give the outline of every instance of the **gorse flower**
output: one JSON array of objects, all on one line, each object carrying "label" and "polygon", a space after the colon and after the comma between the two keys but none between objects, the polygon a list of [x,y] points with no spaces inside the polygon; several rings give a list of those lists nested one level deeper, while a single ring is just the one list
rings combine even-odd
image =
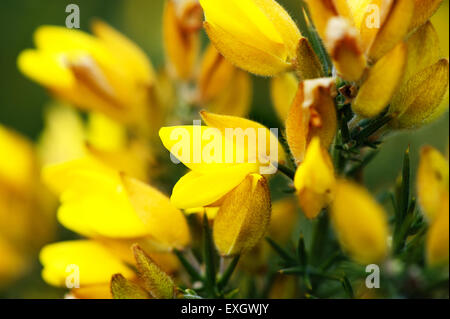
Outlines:
[{"label": "gorse flower", "polygon": [[291,69],[296,58],[296,51],[301,35],[297,27],[286,11],[275,0],[238,0],[223,1],[207,0],[200,0],[205,14],[205,28],[211,41],[222,54],[231,62],[243,69],[256,74],[266,76],[272,76]]},{"label": "gorse flower", "polygon": [[46,87],[58,98],[64,100],[84,109],[102,112],[120,122],[137,124],[149,117],[149,104],[152,100],[152,92],[155,82],[155,75],[152,65],[145,55],[136,45],[112,28],[99,20],[92,25],[95,37],[81,31],[54,26],[42,26],[35,33],[34,38],[37,49],[31,49],[23,51],[18,58],[19,69],[27,76]]},{"label": "gorse flower", "polygon": [[[374,195],[368,191],[375,184],[365,185],[365,170],[382,146],[383,139],[396,129],[414,129],[435,119],[445,111],[448,104],[441,104],[449,83],[448,60],[442,59],[437,34],[429,19],[442,1],[396,0],[299,0],[298,24],[276,0],[165,0],[162,24],[164,63],[156,72],[143,51],[117,31],[99,20],[92,25],[93,35],[56,26],[41,26],[34,34],[36,49],[22,51],[17,60],[23,74],[45,87],[58,101],[46,109],[45,126],[37,142],[42,181],[60,199],[56,218],[66,228],[83,238],[44,245],[40,255],[43,279],[50,285],[69,288],[69,297],[135,299],[270,297],[355,297],[353,289],[367,278],[361,267],[372,263],[381,267],[384,286],[378,295],[413,296],[439,293],[428,284],[448,279],[449,172],[447,159],[431,147],[423,147],[416,179],[417,201],[412,192],[410,150],[404,154],[402,171],[393,190],[382,189]],[[47,208],[38,191],[36,151],[29,143],[0,127],[0,197],[0,254],[7,256],[7,262],[0,261],[0,280],[24,269],[24,249],[38,232],[23,221]],[[282,127],[269,129],[261,123],[278,123],[252,103],[253,87],[251,74],[270,77],[270,97]],[[211,41],[205,47],[202,42],[202,26]],[[12,209],[25,218],[7,217]],[[417,291],[407,291],[411,281],[418,285]],[[156,188],[171,192],[170,198]],[[257,101],[268,97],[258,93]]]}]

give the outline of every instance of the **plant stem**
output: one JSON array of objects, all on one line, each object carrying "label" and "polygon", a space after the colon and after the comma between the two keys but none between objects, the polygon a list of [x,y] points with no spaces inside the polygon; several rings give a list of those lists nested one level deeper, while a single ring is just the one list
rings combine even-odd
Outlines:
[{"label": "plant stem", "polygon": [[295,171],[284,165],[278,163],[278,170],[284,174],[286,176],[292,180],[294,180],[295,175]]},{"label": "plant stem", "polygon": [[234,271],[239,261],[240,257],[240,255],[236,255],[232,260],[219,280],[217,284],[218,289],[221,290],[226,287],[226,286]]},{"label": "plant stem", "polygon": [[214,250],[212,238],[208,220],[206,213],[203,218],[203,254],[205,266],[205,284],[208,291],[212,297],[216,297],[216,268],[214,258]]}]

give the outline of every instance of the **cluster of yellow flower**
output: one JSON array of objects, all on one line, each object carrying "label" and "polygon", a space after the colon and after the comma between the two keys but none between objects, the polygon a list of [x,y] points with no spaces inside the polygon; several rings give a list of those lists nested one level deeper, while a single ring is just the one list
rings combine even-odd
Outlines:
[{"label": "cluster of yellow flower", "polygon": [[[166,0],[163,16],[163,32],[168,67],[157,73],[145,55],[135,44],[103,22],[95,21],[92,26],[93,35],[52,25],[38,28],[34,36],[36,49],[24,50],[18,58],[18,67],[25,75],[47,88],[53,97],[89,113],[87,124],[73,109],[58,104],[51,107],[47,115],[48,124],[41,137],[39,152],[41,164],[34,164],[31,147],[3,128],[0,133],[0,213],[34,209],[40,198],[37,173],[38,165],[43,165],[42,180],[60,200],[57,218],[62,225],[86,238],[46,245],[40,253],[44,280],[53,286],[67,286],[68,265],[79,268],[79,284],[70,286],[72,295],[82,298],[116,297],[141,297],[170,298],[178,295],[169,274],[179,273],[180,263],[190,266],[181,252],[195,243],[197,235],[188,222],[193,214],[207,214],[212,227],[212,241],[222,257],[246,255],[241,261],[243,267],[254,268],[260,265],[257,254],[266,254],[261,240],[267,232],[278,242],[287,242],[296,220],[296,203],[289,198],[272,203],[269,184],[271,177],[260,174],[262,161],[195,163],[177,157],[191,170],[175,184],[170,198],[146,183],[166,172],[168,155],[159,149],[160,141],[171,152],[175,143],[172,137],[174,130],[182,127],[192,133],[194,127],[177,125],[191,119],[191,110],[206,108],[200,114],[205,124],[224,134],[227,128],[264,129],[266,147],[256,146],[256,154],[267,157],[266,151],[276,146],[278,156],[268,159],[292,179],[299,205],[307,219],[317,219],[321,212],[330,218],[342,250],[356,262],[364,265],[382,262],[393,251],[387,213],[365,188],[346,176],[336,163],[336,158],[377,140],[358,141],[356,137],[373,138],[382,125],[372,127],[381,121],[392,130],[418,127],[438,117],[448,108],[442,101],[447,90],[449,78],[448,60],[441,58],[436,31],[428,20],[442,1],[396,0],[303,0],[300,30],[286,11],[275,0]],[[430,265],[448,264],[449,182],[448,161],[434,149],[426,146],[422,152],[417,182],[420,206],[430,224],[427,241],[427,260]],[[271,77],[272,102],[285,125],[286,144],[270,145],[271,132],[261,124],[247,119],[252,87],[249,73]],[[0,262],[0,280],[4,267],[18,270],[20,260],[0,224],[0,250],[8,253],[10,265]],[[203,25],[211,42],[200,60],[200,31]],[[345,107],[356,115],[349,124],[341,115]],[[22,154],[21,160],[11,163],[4,154]],[[29,222],[28,213],[16,214]],[[131,264],[137,264],[140,276],[135,271]],[[347,133],[351,138],[340,144]],[[407,210],[411,203],[406,195]],[[281,279],[280,285],[290,285]]]}]

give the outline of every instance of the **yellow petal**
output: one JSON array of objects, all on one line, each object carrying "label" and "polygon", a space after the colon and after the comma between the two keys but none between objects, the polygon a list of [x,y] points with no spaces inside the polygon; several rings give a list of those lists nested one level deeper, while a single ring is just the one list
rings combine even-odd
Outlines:
[{"label": "yellow petal", "polygon": [[92,30],[95,35],[104,42],[106,46],[121,58],[125,65],[125,67],[133,71],[139,80],[141,85],[152,85],[155,79],[155,73],[150,61],[144,52],[134,43],[122,34],[104,22],[96,19],[92,24]]},{"label": "yellow petal", "polygon": [[322,39],[326,39],[326,31],[329,20],[333,17],[337,16],[338,14],[337,10],[332,1],[324,0],[306,0],[309,9],[315,26],[318,32]]},{"label": "yellow petal", "polygon": [[85,155],[85,128],[82,117],[78,114],[76,110],[68,106],[60,104],[53,104],[45,109],[45,127],[39,138],[38,146],[38,150],[41,162],[44,165],[55,164],[79,158]]},{"label": "yellow petal", "polygon": [[319,138],[315,137],[309,144],[304,161],[298,168],[294,180],[295,187],[298,193],[300,205],[306,217],[311,219],[317,217],[321,210],[327,206],[331,202],[335,184],[335,178],[333,165],[330,157],[327,151],[321,147]]},{"label": "yellow petal", "polygon": [[291,152],[298,164],[301,163],[305,155],[306,149],[309,143],[314,136],[318,136],[323,146],[327,149],[331,144],[335,135],[337,127],[337,117],[334,102],[334,96],[335,92],[334,79],[330,78],[320,78],[322,79],[306,80],[300,83],[297,93],[286,120],[286,136]]},{"label": "yellow petal", "polygon": [[202,60],[198,82],[198,88],[201,100],[204,101],[209,101],[217,96],[224,91],[229,84],[233,76],[235,70],[234,66],[230,63],[216,50],[214,46],[210,44],[206,50]]},{"label": "yellow petal", "polygon": [[428,231],[427,240],[427,260],[430,265],[435,266],[448,264],[449,260],[449,203],[448,192],[445,199],[441,203],[440,209],[438,215]]},{"label": "yellow petal", "polygon": [[20,53],[17,62],[19,70],[29,78],[47,87],[66,88],[70,88],[74,86],[75,78],[72,73],[72,72],[64,63],[63,59],[54,54],[42,52],[41,51],[28,49]]},{"label": "yellow petal", "polygon": [[1,285],[8,284],[10,280],[14,280],[23,274],[23,271],[26,270],[27,265],[27,261],[25,257],[21,254],[17,248],[13,246],[10,242],[5,240],[2,235],[0,237],[0,253],[2,257],[2,261],[0,263],[0,279]]},{"label": "yellow petal", "polygon": [[437,10],[443,1],[444,0],[414,0],[415,4],[414,13],[413,17],[411,21],[410,30],[414,29],[420,26],[426,22]]},{"label": "yellow petal", "polygon": [[[194,208],[211,205],[212,204],[220,199],[242,182],[248,174],[259,171],[255,164],[240,164],[224,168],[215,172],[205,173],[198,173],[194,171],[188,173],[179,180],[173,189],[171,199],[172,204],[179,208],[185,209]],[[192,192],[193,188],[197,191]]]},{"label": "yellow petal", "polygon": [[272,211],[270,223],[268,232],[270,237],[277,242],[284,243],[288,241],[292,235],[292,231],[296,225],[299,215],[297,211],[297,207],[295,199],[292,197],[288,197],[275,201],[272,205]]},{"label": "yellow petal", "polygon": [[328,21],[326,36],[326,40],[325,44],[329,53],[340,76],[347,81],[356,81],[360,79],[366,67],[366,62],[357,31],[346,19],[340,18],[333,18]]},{"label": "yellow petal", "polygon": [[295,70],[300,79],[302,80],[318,78],[322,77],[324,75],[321,63],[319,59],[314,50],[309,42],[306,38],[301,38],[298,44],[297,49],[297,58],[295,61]]},{"label": "yellow petal", "polygon": [[[200,114],[204,122],[209,126],[219,129],[224,135],[226,139],[230,137],[227,136],[227,129],[241,129],[245,131],[250,128],[255,133],[256,139],[254,144],[251,140],[251,145],[247,145],[248,149],[247,148],[249,162],[252,159],[253,155],[251,154],[252,148],[256,148],[256,154],[258,157],[257,161],[269,161],[272,163],[280,161],[281,162],[285,160],[285,155],[282,147],[278,140],[278,136],[276,135],[260,123],[239,117],[223,115],[211,113],[205,111],[201,111]],[[265,143],[265,149],[261,149],[259,145],[263,141],[259,142],[261,137],[262,139],[264,135]],[[236,141],[237,147],[241,147],[245,145]],[[276,150],[273,145],[272,141],[276,142]],[[267,162],[263,162],[262,164],[267,164]],[[266,133],[263,135],[260,132]]]},{"label": "yellow petal", "polygon": [[387,244],[388,234],[388,229],[385,210],[371,197],[368,191],[351,182],[345,181],[338,181],[335,198],[332,205],[331,216],[333,224],[342,248],[347,251],[352,258],[361,264],[365,265],[382,261],[386,255],[388,248]]},{"label": "yellow petal", "polygon": [[449,164],[445,157],[432,147],[427,146],[422,148],[420,157],[420,161],[417,174],[417,190],[419,202],[423,211],[432,223],[437,217],[441,207],[443,196],[448,195],[449,187]]},{"label": "yellow petal", "polygon": [[371,47],[368,55],[374,61],[378,60],[390,51],[401,41],[406,37],[413,14],[414,10],[414,3],[410,0],[396,0],[393,4],[388,17],[381,27]]},{"label": "yellow petal", "polygon": [[[192,75],[194,66],[197,59],[200,46],[200,40],[198,31],[201,27],[201,10],[197,2],[191,1],[177,1],[169,0],[165,2],[165,7],[163,17],[163,36],[166,55],[175,74],[179,78],[184,80],[189,79]],[[199,26],[186,26],[184,19],[189,19]]]},{"label": "yellow petal", "polygon": [[214,221],[213,232],[213,236],[215,244],[221,255],[228,256],[244,253],[252,249],[262,238],[269,224],[271,207],[270,204],[270,195],[267,183],[264,177],[256,174],[250,175],[225,198]]},{"label": "yellow petal", "polygon": [[440,104],[447,91],[449,80],[449,65],[447,59],[441,59],[438,62],[416,74],[407,82],[403,85],[393,99],[391,106],[391,110],[395,115],[394,120],[390,123],[393,128],[416,128],[432,121],[438,117],[448,108],[448,104]]},{"label": "yellow petal", "polygon": [[407,67],[405,73],[404,82],[408,81],[412,76],[435,63],[440,57],[440,51],[439,38],[437,33],[431,22],[427,22],[413,33],[406,42],[408,51]]},{"label": "yellow petal", "polygon": [[210,40],[226,59],[238,67],[255,74],[263,76],[273,76],[288,70],[293,66],[284,59],[272,54],[271,52],[264,51],[238,38],[224,30],[219,26],[205,22],[204,26]]},{"label": "yellow petal", "polygon": [[386,108],[401,82],[405,70],[407,55],[407,49],[405,44],[401,43],[376,63],[370,70],[355,99],[352,104],[352,108],[354,112],[363,117],[375,117]]},{"label": "yellow petal", "polygon": [[[212,41],[223,55],[228,58],[228,54],[216,43],[218,39],[214,39],[216,35],[214,29],[221,31],[238,41],[235,44],[241,43],[275,57],[283,61],[291,60],[295,55],[295,48],[300,37],[300,33],[291,18],[282,7],[272,0],[239,0],[221,1],[201,0],[200,3],[204,9],[207,29],[207,31]],[[208,29],[214,30],[212,34]],[[260,58],[257,54],[254,58]],[[230,19],[231,15],[234,19]],[[234,63],[238,63],[231,59]]]},{"label": "yellow petal", "polygon": [[172,205],[168,197],[150,186],[132,178],[122,175],[122,183],[129,197],[131,203],[137,214],[146,226],[148,230],[148,234],[154,238],[158,243],[179,249],[183,249],[190,241],[190,236],[188,226],[185,218],[179,210]]},{"label": "yellow petal", "polygon": [[1,125],[0,126],[0,186],[4,186],[12,188],[21,192],[27,192],[35,179],[36,161],[32,144],[25,138]]},{"label": "yellow petal", "polygon": [[284,120],[287,118],[289,110],[293,102],[297,92],[299,83],[295,75],[291,73],[285,73],[271,79],[271,94],[272,102],[278,115],[280,119]]},{"label": "yellow petal", "polygon": [[128,278],[134,277],[133,271],[129,268],[102,245],[92,240],[76,240],[56,243],[45,246],[40,253],[40,260],[44,268],[42,272],[42,277],[48,283],[55,286],[64,287],[66,283],[73,284],[77,283],[75,279],[78,273],[80,287],[83,286],[109,283],[111,276],[119,272]]},{"label": "yellow petal", "polygon": [[110,287],[109,282],[108,284],[104,284],[92,285],[85,287],[76,288],[71,290],[69,296],[78,299],[112,299],[112,296]]},{"label": "yellow petal", "polygon": [[61,205],[58,211],[58,220],[66,227],[85,236],[100,236],[116,238],[132,238],[148,236],[152,235],[148,227],[136,212],[122,183],[119,173],[90,158],[84,158],[74,161],[48,166],[43,169],[43,181],[56,192],[60,194]]},{"label": "yellow petal", "polygon": [[221,93],[216,98],[206,105],[206,107],[209,111],[220,114],[223,114],[240,117],[245,117],[249,114],[251,106],[253,89],[252,86],[252,80],[249,73],[239,69],[235,69],[232,76],[231,80]]}]

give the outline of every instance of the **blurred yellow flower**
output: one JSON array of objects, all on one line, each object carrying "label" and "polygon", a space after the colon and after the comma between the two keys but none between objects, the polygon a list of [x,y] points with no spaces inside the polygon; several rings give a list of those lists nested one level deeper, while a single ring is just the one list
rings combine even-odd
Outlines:
[{"label": "blurred yellow flower", "polygon": [[214,113],[230,115],[241,117],[247,116],[250,110],[252,94],[252,82],[249,74],[235,67],[218,52],[213,45],[209,45],[204,54],[202,61],[199,75],[197,81],[198,96],[200,104],[205,106],[205,108]]},{"label": "blurred yellow flower", "polygon": [[99,111],[113,118],[118,121],[142,126],[142,122],[149,118],[149,103],[152,99],[152,89],[155,83],[155,76],[152,65],[145,55],[136,45],[105,23],[96,20],[92,27],[95,37],[78,30],[55,26],[43,26],[38,28],[34,34],[34,38],[37,49],[29,49],[22,52],[18,58],[18,67],[27,76],[47,88],[58,98],[71,103],[83,109]]},{"label": "blurred yellow flower", "polygon": [[299,87],[299,81],[293,73],[284,73],[271,79],[271,95],[272,103],[279,117],[283,121],[285,121],[288,115],[290,109],[295,98],[297,91]]},{"label": "blurred yellow flower", "polygon": [[193,77],[195,64],[196,64],[200,47],[200,36],[199,31],[202,27],[202,9],[196,0],[183,0],[179,1],[173,0],[166,0],[163,16],[163,35],[166,55],[170,72],[176,77],[183,80],[188,80]]},{"label": "blurred yellow flower", "polygon": [[158,250],[169,250],[173,248],[182,248],[189,243],[190,237],[186,221],[181,212],[171,205],[167,197],[155,189],[143,183],[119,173],[114,170],[91,158],[83,158],[60,164],[47,166],[43,170],[43,179],[50,188],[60,196],[61,205],[58,211],[58,220],[66,227],[87,237],[95,238],[102,237],[120,239],[140,239],[151,244]]},{"label": "blurred yellow flower", "polygon": [[417,190],[419,203],[424,213],[429,221],[432,222],[437,218],[441,211],[443,199],[448,196],[449,188],[449,165],[448,160],[435,149],[429,146],[426,146],[421,149],[420,161],[417,174]]},{"label": "blurred yellow flower", "polygon": [[356,261],[362,264],[368,264],[380,262],[386,257],[388,250],[388,232],[387,217],[385,211],[371,196],[368,191],[352,182],[341,180],[337,181],[335,197],[331,206],[331,218],[340,243],[343,249]]},{"label": "blurred yellow flower", "polygon": [[427,242],[427,260],[429,264],[433,266],[440,265],[448,265],[449,259],[449,198],[448,192],[441,202],[441,205],[436,217],[428,231]]},{"label": "blurred yellow flower", "polygon": [[199,0],[205,14],[205,28],[211,41],[220,52],[231,62],[241,68],[252,73],[265,76],[272,76],[291,69],[296,57],[296,51],[301,35],[294,22],[286,11],[275,0],[231,0],[227,1]]}]

